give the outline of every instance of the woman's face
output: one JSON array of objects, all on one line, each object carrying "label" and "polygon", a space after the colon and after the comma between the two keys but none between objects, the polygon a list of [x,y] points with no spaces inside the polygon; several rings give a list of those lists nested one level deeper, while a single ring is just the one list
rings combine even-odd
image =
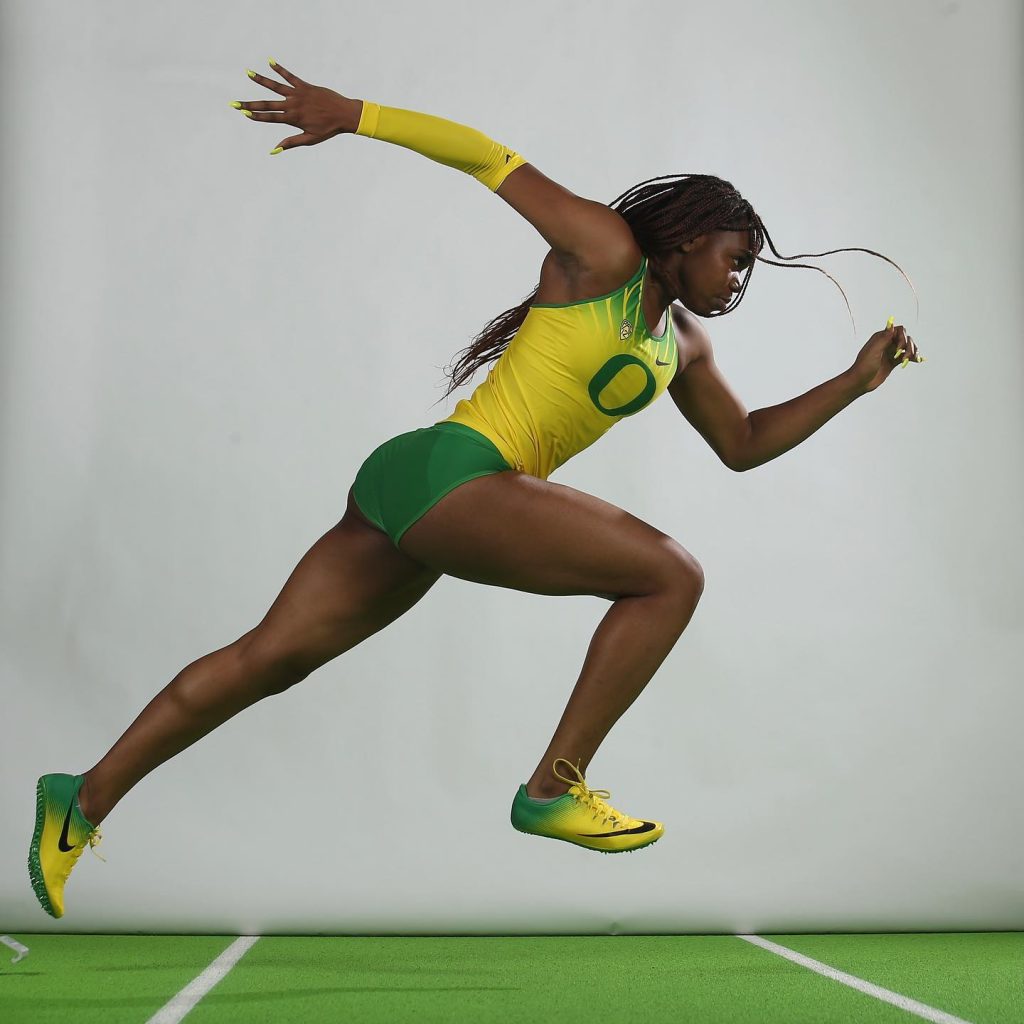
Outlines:
[{"label": "woman's face", "polygon": [[720,314],[741,289],[744,275],[754,260],[750,250],[750,233],[746,230],[709,232],[681,246],[674,267],[680,300],[691,311],[704,317]]}]

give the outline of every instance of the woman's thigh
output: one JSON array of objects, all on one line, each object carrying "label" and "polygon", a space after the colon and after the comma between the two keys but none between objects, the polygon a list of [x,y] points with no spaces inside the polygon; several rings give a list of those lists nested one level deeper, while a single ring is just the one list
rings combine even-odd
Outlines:
[{"label": "woman's thigh", "polygon": [[282,675],[291,675],[291,682],[308,674],[380,630],[406,612],[425,595],[442,574],[419,563],[395,547],[385,534],[367,522],[353,501],[350,490],[347,509],[343,519],[320,538],[300,560],[261,623],[240,640],[249,656],[262,665],[282,665]]},{"label": "woman's thigh", "polygon": [[506,471],[472,479],[447,494],[403,533],[398,548],[426,567],[470,581],[547,595],[589,594],[606,598],[653,593],[668,588],[691,591],[703,587],[703,574],[698,561],[675,540],[617,506],[563,484],[552,483],[518,471]]}]

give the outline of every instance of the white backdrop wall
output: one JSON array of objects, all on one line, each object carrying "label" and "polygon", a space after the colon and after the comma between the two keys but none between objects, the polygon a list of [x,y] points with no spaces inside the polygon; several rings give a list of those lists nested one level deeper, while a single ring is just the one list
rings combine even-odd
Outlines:
[{"label": "white backdrop wall", "polygon": [[[1024,926],[1019,755],[1024,645],[1021,288],[1021,4],[989,2],[482,3],[47,2],[2,4],[2,348],[0,356],[0,675],[2,698],[0,930],[402,933],[682,932],[1015,929]],[[857,332],[836,287],[817,272],[760,265],[737,313],[708,323],[720,367],[750,410],[786,401],[843,371],[890,314],[906,325],[929,361],[900,370],[793,451],[745,475],[727,471],[668,399],[620,425],[552,477],[619,505],[675,537],[703,563],[707,587],[689,629],[593,760],[587,779],[627,812],[665,821],[665,838],[636,857],[607,857],[514,832],[509,804],[545,749],[607,603],[594,597],[548,598],[445,578],[409,614],[285,694],[254,706],[147,777],[103,823],[105,865],[86,853],[67,886],[67,917],[54,923],[36,906],[25,868],[38,774],[86,771],[182,666],[229,643],[258,623],[302,554],[338,520],[360,461],[386,437],[442,419],[485,373],[442,404],[443,367],[493,317],[531,292],[547,246],[530,225],[472,178],[393,145],[351,136],[269,158],[279,140],[299,132],[244,120],[229,100],[274,98],[244,76],[272,56],[304,78],[351,96],[447,117],[501,140],[575,193],[605,202],[657,174],[717,173],[751,200],[783,255],[861,245],[891,257],[910,274],[921,302],[885,261],[853,252],[818,260],[848,290]]]}]

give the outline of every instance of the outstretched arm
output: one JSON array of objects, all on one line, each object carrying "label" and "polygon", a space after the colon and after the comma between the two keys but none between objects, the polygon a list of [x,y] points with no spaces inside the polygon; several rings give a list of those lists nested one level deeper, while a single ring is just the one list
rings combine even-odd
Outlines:
[{"label": "outstretched arm", "polygon": [[354,102],[359,104],[360,114],[354,130],[355,134],[386,141],[413,150],[433,160],[471,175],[492,191],[496,191],[507,176],[526,162],[518,153],[488,137],[476,129],[432,115],[399,108],[394,108],[363,100]]},{"label": "outstretched arm", "polygon": [[435,116],[364,101],[355,133],[400,145],[472,176],[496,193],[533,225],[557,253],[590,266],[617,259],[623,248],[634,245],[632,233],[624,219],[605,205],[578,197],[541,173],[514,151],[473,128]]},{"label": "outstretched arm", "polygon": [[603,204],[577,196],[545,176],[512,149],[473,128],[432,115],[343,96],[330,89],[309,85],[279,64],[272,65],[290,84],[286,86],[254,73],[253,80],[284,97],[284,102],[253,102],[240,105],[257,120],[291,124],[303,129],[303,134],[282,141],[280,150],[316,144],[341,133],[351,133],[401,146],[474,177],[528,220],[559,255],[591,267],[621,261],[621,254],[635,246],[631,230],[622,216]]}]

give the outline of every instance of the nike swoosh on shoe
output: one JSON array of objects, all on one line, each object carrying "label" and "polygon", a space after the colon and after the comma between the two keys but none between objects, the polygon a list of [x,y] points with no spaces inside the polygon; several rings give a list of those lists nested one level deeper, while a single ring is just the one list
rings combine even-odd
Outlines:
[{"label": "nike swoosh on shoe", "polygon": [[64,821],[62,831],[58,843],[58,847],[61,852],[69,852],[73,850],[75,846],[68,845],[67,841],[68,835],[68,831],[74,803],[73,799],[69,805],[68,812]]},{"label": "nike swoosh on shoe", "polygon": [[603,838],[636,834],[640,834],[651,831],[657,826],[652,822],[644,822],[638,827],[626,830],[619,830],[611,832],[596,834],[577,834],[581,837],[590,838]]}]

